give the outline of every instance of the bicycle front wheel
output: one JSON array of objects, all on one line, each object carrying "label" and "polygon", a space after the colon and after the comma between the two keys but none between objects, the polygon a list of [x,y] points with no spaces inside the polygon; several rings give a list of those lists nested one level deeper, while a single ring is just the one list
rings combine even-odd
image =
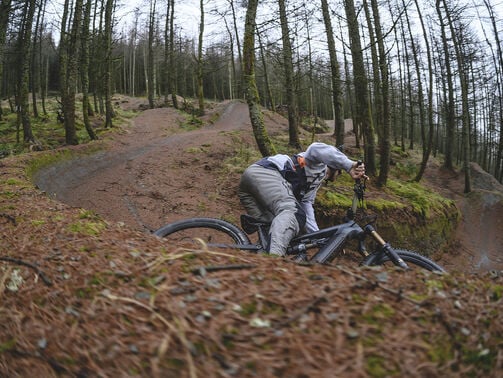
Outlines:
[{"label": "bicycle front wheel", "polygon": [[179,221],[166,225],[154,232],[154,235],[167,239],[171,242],[178,244],[188,244],[192,247],[200,247],[202,243],[211,247],[226,247],[231,248],[238,245],[251,244],[248,237],[243,231],[233,224],[223,220],[212,218],[192,218]]},{"label": "bicycle front wheel", "polygon": [[[408,264],[417,266],[430,271],[441,272],[446,272],[443,268],[428,258],[416,252],[399,249],[394,249],[398,256]],[[383,265],[388,264],[392,264],[389,257],[384,253],[372,253],[363,261],[362,265],[369,266]]]}]

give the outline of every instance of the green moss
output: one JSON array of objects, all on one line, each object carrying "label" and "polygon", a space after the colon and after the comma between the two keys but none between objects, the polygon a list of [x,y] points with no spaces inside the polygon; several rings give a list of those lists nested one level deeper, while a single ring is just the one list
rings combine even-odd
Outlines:
[{"label": "green moss", "polygon": [[343,193],[327,191],[322,195],[318,201],[319,204],[325,207],[334,208],[348,208],[352,205],[352,200],[347,193]]},{"label": "green moss", "polygon": [[406,207],[407,206],[403,203],[396,201],[388,200],[383,198],[379,198],[379,199],[370,200],[366,202],[367,208],[382,212],[393,210],[402,209]]},{"label": "green moss", "polygon": [[[365,203],[365,213],[377,215],[377,225],[379,234],[396,248],[415,250],[426,255],[436,252],[446,246],[460,218],[460,213],[454,202],[435,193],[415,182],[407,182],[395,179],[389,179],[387,188],[375,188],[371,186],[367,190]],[[352,202],[353,195],[352,182],[349,175],[343,174],[336,182],[321,189],[315,204],[320,227],[327,227],[341,222]],[[374,199],[372,195],[374,191],[384,192],[384,197],[380,192],[378,197]]]},{"label": "green moss", "polygon": [[12,350],[15,348],[16,344],[16,339],[11,339],[4,342],[0,343],[0,353],[3,353],[7,351]]},{"label": "green moss", "polygon": [[8,185],[12,185],[25,186],[25,183],[17,179],[13,178],[9,178],[4,182]]},{"label": "green moss", "polygon": [[390,306],[383,303],[381,303],[374,306],[369,310],[363,314],[363,318],[369,323],[379,323],[383,320],[387,319],[391,317],[395,314],[395,310]]},{"label": "green moss", "polygon": [[240,311],[242,315],[246,316],[254,314],[257,310],[257,304],[255,301],[251,301],[253,302],[242,304],[241,307],[241,311]]},{"label": "green moss", "polygon": [[166,360],[169,366],[178,370],[184,368],[185,364],[185,363],[182,359],[174,358],[170,358]]},{"label": "green moss", "polygon": [[33,158],[26,164],[26,173],[29,178],[32,179],[35,173],[41,169],[48,167],[55,164],[71,160],[83,156],[91,155],[103,149],[103,144],[99,143],[90,143],[84,148],[76,152],[70,149],[62,149],[55,151],[47,151],[33,156]]},{"label": "green moss", "polygon": [[379,378],[384,377],[388,377],[398,373],[398,370],[392,365],[390,365],[389,359],[376,355],[371,355],[366,358],[366,364],[365,369],[369,376]]},{"label": "green moss", "polygon": [[444,288],[443,282],[439,280],[426,280],[425,284],[428,289],[433,290],[443,290]]},{"label": "green moss", "polygon": [[183,120],[179,121],[179,126],[182,130],[187,131],[191,131],[199,129],[203,124],[202,120],[196,116],[194,115],[185,114],[185,118]]},{"label": "green moss", "polygon": [[427,352],[429,359],[433,362],[437,364],[445,364],[452,360],[453,356],[453,345],[451,340],[444,337],[443,339],[439,339],[429,344],[430,347]]},{"label": "green moss", "polygon": [[0,192],[0,197],[5,197],[3,198],[11,199],[17,197],[19,197],[19,193],[17,193],[9,191],[3,191],[5,192]]},{"label": "green moss", "polygon": [[386,191],[389,192],[410,204],[416,213],[421,215],[425,218],[430,218],[433,212],[441,211],[446,206],[452,206],[454,202],[441,196],[437,193],[430,190],[418,183],[414,182],[406,182],[390,179],[387,185]]},{"label": "green moss", "polygon": [[503,296],[503,285],[494,285],[490,287],[491,294],[490,297],[492,301],[499,301]]},{"label": "green moss", "polygon": [[493,350],[487,349],[469,350],[464,351],[463,356],[463,360],[468,364],[473,365],[478,372],[482,371],[486,373],[490,373],[495,365],[498,358],[498,352]]},{"label": "green moss", "polygon": [[79,212],[79,219],[89,219],[98,220],[99,218],[99,216],[94,212],[92,210],[80,209]]},{"label": "green moss", "polygon": [[83,221],[79,221],[71,224],[67,228],[69,232],[82,234],[90,236],[96,236],[101,235],[102,231],[106,229],[106,224],[102,222]]}]

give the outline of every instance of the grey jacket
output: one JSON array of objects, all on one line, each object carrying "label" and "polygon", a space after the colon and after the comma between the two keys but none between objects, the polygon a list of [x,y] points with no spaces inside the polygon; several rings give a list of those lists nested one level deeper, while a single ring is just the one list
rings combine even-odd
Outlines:
[{"label": "grey jacket", "polygon": [[[348,157],[335,147],[324,143],[316,142],[310,145],[305,152],[301,152],[299,155],[304,157],[306,162],[305,171],[308,189],[301,198],[300,204],[306,214],[306,231],[309,232],[317,231],[319,228],[316,221],[313,207],[317,192],[326,174],[327,166],[335,170],[342,169],[349,172],[355,162],[351,160]],[[281,154],[266,158],[272,163],[281,171],[289,161],[293,167],[293,162],[290,156]]]}]

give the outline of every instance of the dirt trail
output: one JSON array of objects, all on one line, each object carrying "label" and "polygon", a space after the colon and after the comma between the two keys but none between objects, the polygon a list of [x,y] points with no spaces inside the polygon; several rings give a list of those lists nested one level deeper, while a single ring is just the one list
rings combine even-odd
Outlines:
[{"label": "dirt trail", "polygon": [[[239,173],[230,169],[223,180],[217,170],[224,158],[231,156],[237,148],[245,151],[253,143],[247,105],[238,101],[222,103],[210,111],[206,119],[207,126],[192,131],[180,132],[181,116],[171,108],[162,108],[144,111],[134,119],[133,126],[124,133],[114,136],[107,150],[94,155],[59,164],[38,172],[35,178],[36,185],[53,197],[69,205],[93,210],[110,221],[121,222],[138,229],[154,230],[165,224],[181,218],[200,216],[224,217],[236,221],[242,210],[237,199],[236,190]],[[457,201],[463,215],[452,250],[452,255],[442,257],[440,262],[450,269],[458,269],[464,271],[486,271],[492,269],[503,270],[503,198],[501,186],[494,185],[489,188],[475,190],[472,195],[465,197],[458,194],[462,192],[462,175],[443,172],[438,166],[428,167],[425,179],[434,187]],[[282,117],[268,116],[266,121],[269,132],[286,131],[287,125]],[[208,119],[217,112],[219,116],[217,122],[211,123]]]},{"label": "dirt trail", "polygon": [[236,142],[246,144],[246,136],[235,138],[237,130],[250,129],[247,105],[240,102],[227,102],[210,112],[220,114],[218,121],[193,131],[180,132],[179,127],[183,120],[177,112],[169,108],[146,110],[134,119],[133,127],[124,134],[114,136],[109,149],[94,155],[56,165],[38,172],[34,179],[38,187],[53,197],[72,206],[94,210],[108,220],[124,223],[135,228],[157,229],[164,224],[180,218],[192,216],[220,216],[240,211],[235,194],[235,182],[218,182],[217,163],[234,151],[229,146]]},{"label": "dirt trail", "polygon": [[449,256],[445,256],[439,260],[448,268],[452,267],[467,272],[474,272],[494,270],[503,270],[503,186],[492,176],[485,172],[476,163],[471,163],[470,170],[472,181],[472,192],[467,195],[463,195],[464,185],[464,176],[462,172],[458,173],[450,172],[436,166],[427,170],[425,179],[433,185],[436,190],[442,193],[447,197],[455,200],[461,213],[461,219],[451,246]]}]

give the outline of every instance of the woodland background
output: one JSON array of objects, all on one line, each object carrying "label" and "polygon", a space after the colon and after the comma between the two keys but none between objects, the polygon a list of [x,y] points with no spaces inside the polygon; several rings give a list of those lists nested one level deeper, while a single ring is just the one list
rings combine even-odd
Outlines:
[{"label": "woodland background", "polygon": [[[78,151],[94,152],[100,143],[83,143],[99,137],[115,159],[125,150],[135,152],[121,161],[122,169],[111,169],[114,179],[94,179],[106,188],[95,197],[108,209],[123,202],[134,222],[137,208],[150,215],[166,208],[166,216],[201,214],[205,201],[225,212],[238,211],[235,185],[238,175],[235,160],[237,151],[252,157],[254,138],[262,154],[299,145],[298,128],[317,131],[326,119],[334,119],[336,144],[343,144],[342,120],[352,117],[359,151],[363,149],[367,171],[379,178],[370,182],[385,186],[390,162],[411,169],[408,176],[448,191],[453,183],[466,220],[458,230],[482,253],[489,242],[500,254],[501,189],[481,190],[474,173],[474,190],[464,197],[461,192],[471,190],[470,169],[463,169],[464,180],[445,168],[475,160],[502,182],[502,99],[501,4],[497,1],[340,1],[201,1],[189,21],[176,0],[139,2],[131,17],[123,17],[126,5],[112,0],[37,1],[0,0],[0,155],[5,156],[68,144],[67,148],[0,159],[0,210],[1,269],[0,287],[0,376],[151,376],[338,376],[387,377],[391,376],[502,377],[503,366],[501,306],[503,287],[500,269],[475,274],[453,269],[446,276],[421,271],[405,272],[382,268],[362,269],[354,264],[303,266],[265,256],[228,254],[179,248],[125,225],[122,213],[105,219],[91,209],[68,206],[34,187],[30,171],[66,154],[84,160]],[[246,98],[254,130],[216,127],[220,112],[210,108],[212,101]],[[141,101],[144,112],[122,128],[119,109]],[[470,262],[457,239],[452,254],[442,256],[457,264]],[[192,150],[173,138],[189,124],[204,125],[201,130],[185,135]],[[398,210],[394,224],[418,218]],[[420,147],[419,165],[406,150]],[[289,122],[264,107],[286,114]],[[189,180],[180,180],[180,171],[189,172]],[[238,261],[245,269],[227,269]],[[246,132],[247,144],[235,143]],[[429,159],[430,165],[423,178],[422,171]],[[150,151],[139,160],[138,151]],[[242,101],[221,101],[242,106]],[[211,273],[211,266],[225,269]]]},{"label": "woodland background", "polygon": [[[176,0],[149,0],[132,7],[115,0],[26,0],[0,0],[0,91],[5,107],[0,107],[0,127],[4,133],[16,128],[16,146],[3,146],[3,155],[24,148],[43,148],[43,141],[37,137],[36,120],[57,117],[64,124],[66,144],[76,144],[85,139],[96,139],[96,127],[112,128],[115,115],[111,97],[115,93],[148,97],[150,107],[169,105],[200,115],[205,113],[204,99],[218,100],[240,98],[248,99],[255,137],[263,155],[275,152],[261,121],[259,105],[289,114],[289,145],[299,147],[298,127],[307,124],[314,128],[325,119],[335,119],[336,145],[344,144],[343,122],[345,118],[353,118],[358,142],[362,142],[368,174],[378,176],[378,184],[386,185],[392,145],[405,150],[420,144],[423,149],[423,161],[415,179],[420,181],[430,154],[444,153],[444,167],[476,161],[501,182],[503,175],[503,138],[501,132],[503,120],[503,57],[500,40],[502,20],[498,0],[485,0],[477,3],[469,0],[315,1],[198,1],[191,19],[179,13]],[[58,109],[48,109],[47,99],[52,96],[58,99]],[[471,190],[469,170],[465,169],[465,193]],[[77,94],[82,97],[82,107],[76,105]],[[100,114],[99,124],[92,116]],[[198,18],[197,28],[190,24]]]}]

